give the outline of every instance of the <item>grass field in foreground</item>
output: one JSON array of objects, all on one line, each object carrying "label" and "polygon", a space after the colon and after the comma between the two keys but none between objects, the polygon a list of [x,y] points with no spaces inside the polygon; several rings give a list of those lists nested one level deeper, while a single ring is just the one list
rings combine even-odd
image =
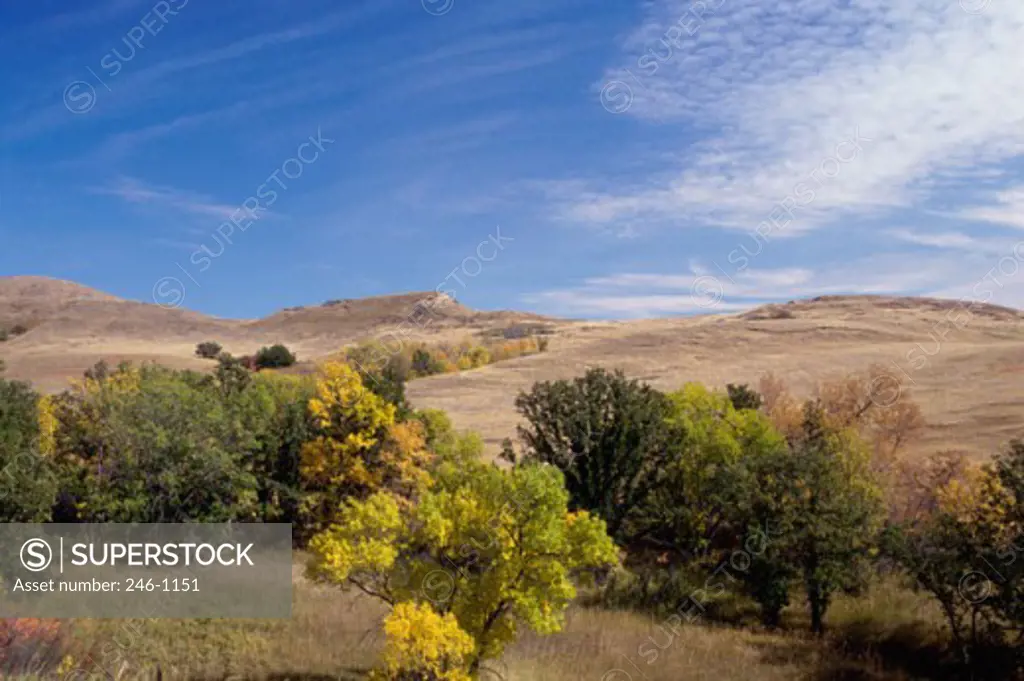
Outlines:
[{"label": "grass field in foreground", "polygon": [[[490,663],[482,678],[488,681],[740,681],[900,681],[943,678],[940,651],[944,636],[939,615],[926,599],[887,581],[859,599],[839,598],[830,613],[831,633],[822,641],[809,636],[798,600],[787,612],[782,632],[764,632],[750,616],[738,615],[732,624],[702,620],[670,630],[659,616],[581,607],[571,608],[563,632],[543,637],[527,633],[509,649],[503,661]],[[59,655],[53,656],[44,672],[10,668],[0,670],[5,679],[75,681],[98,678],[128,681],[155,679],[159,668],[163,679],[299,681],[362,680],[374,664],[382,639],[378,630],[384,608],[365,597],[313,585],[298,578],[292,620],[95,620],[74,622],[70,633],[78,645],[91,652],[58,670]]]}]

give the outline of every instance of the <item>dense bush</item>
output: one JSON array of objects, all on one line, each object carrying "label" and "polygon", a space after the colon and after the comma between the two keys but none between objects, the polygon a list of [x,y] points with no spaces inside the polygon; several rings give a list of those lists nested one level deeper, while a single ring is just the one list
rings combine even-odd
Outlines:
[{"label": "dense bush", "polygon": [[370,341],[348,348],[342,354],[341,359],[352,364],[365,375],[378,376],[386,372],[394,379],[400,378],[405,381],[417,378],[479,368],[495,362],[546,351],[549,339],[526,336],[512,340],[479,344],[469,339],[465,339],[457,343],[442,343],[434,344],[412,341],[389,343]]},{"label": "dense bush", "polygon": [[[1024,523],[1024,442],[1014,441],[989,464],[980,465],[949,455],[934,458],[919,477],[919,496],[924,500],[920,512],[888,527],[885,537],[886,552],[913,578],[916,587],[931,594],[939,602],[961,661],[975,672],[1000,673],[990,665],[1000,649],[1020,645],[1024,621],[1024,565],[1018,560]],[[1020,665],[1024,652],[1018,647],[1014,653]]]},{"label": "dense bush", "polygon": [[153,367],[121,370],[100,381],[87,380],[58,403],[57,416],[61,426],[55,455],[68,476],[80,520],[96,522],[173,522],[187,519],[212,523],[256,518],[258,480],[249,459],[258,446],[259,428],[266,416],[250,392],[223,394],[212,388],[206,377]]},{"label": "dense bush", "polygon": [[763,403],[763,399],[757,391],[752,389],[746,384],[739,385],[727,384],[727,394],[734,408],[738,410],[748,409],[757,410],[761,408]]},{"label": "dense bush", "polygon": [[297,360],[296,356],[285,346],[280,344],[276,344],[272,346],[262,348],[255,354],[255,364],[258,369],[281,368],[287,367],[293,365]]},{"label": "dense bush", "polygon": [[222,347],[219,343],[212,341],[206,341],[196,345],[195,355],[201,358],[208,359],[214,359],[218,357],[222,351]]},{"label": "dense bush", "polygon": [[[564,473],[570,508],[587,510],[600,516],[607,522],[610,533],[622,542],[634,537],[631,522],[669,459],[671,450],[683,435],[668,424],[672,408],[670,400],[657,391],[617,372],[595,369],[575,380],[538,383],[528,392],[516,397],[516,407],[527,423],[518,430],[524,450],[523,461],[550,464]],[[515,455],[507,448],[505,457],[515,460]]]},{"label": "dense bush", "polygon": [[0,374],[0,522],[45,522],[49,519],[58,494],[58,483],[52,460],[42,456],[40,449],[40,424],[38,414],[39,399],[28,384],[5,379]]},{"label": "dense bush", "polygon": [[0,342],[6,341],[13,337],[25,334],[29,331],[27,326],[20,324],[16,324],[8,328],[0,328]]},{"label": "dense bush", "polygon": [[425,376],[442,373],[446,372],[446,361],[431,353],[425,347],[415,348],[412,354],[411,361],[411,370],[418,375]]}]

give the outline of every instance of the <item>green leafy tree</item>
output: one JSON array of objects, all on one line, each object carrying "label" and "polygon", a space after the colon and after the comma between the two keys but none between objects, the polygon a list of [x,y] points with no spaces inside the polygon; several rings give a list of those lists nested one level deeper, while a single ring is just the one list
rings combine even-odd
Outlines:
[{"label": "green leafy tree", "polygon": [[672,407],[666,421],[675,438],[670,444],[669,457],[660,464],[658,477],[649,487],[637,524],[643,538],[657,547],[673,550],[685,558],[697,555],[710,555],[709,550],[730,548],[741,542],[747,528],[730,526],[732,511],[742,500],[737,498],[748,470],[762,459],[785,449],[785,442],[766,416],[749,409],[737,410],[726,393],[709,390],[703,385],[692,383],[668,395]]},{"label": "green leafy tree", "polygon": [[863,586],[869,562],[874,553],[883,515],[881,490],[872,475],[870,447],[848,427],[840,427],[830,422],[817,403],[805,404],[803,433],[790,442],[788,447],[751,460],[752,466],[737,511],[748,528],[773,528],[773,538],[744,575],[752,595],[761,602],[765,621],[770,624],[777,623],[779,611],[786,603],[790,579],[801,580],[807,598],[812,630],[823,634],[825,616],[836,591],[854,591]]},{"label": "green leafy tree", "polygon": [[[671,454],[671,448],[682,436],[669,425],[672,403],[660,392],[635,380],[628,380],[621,371],[611,373],[602,369],[593,369],[575,380],[536,383],[530,392],[520,394],[514,403],[527,422],[517,430],[524,449],[523,461],[550,464],[563,472],[570,497],[570,508],[587,510],[606,520],[611,534],[619,541],[627,541],[631,536],[630,522]],[[509,449],[505,458],[516,458]]]},{"label": "green leafy tree", "polygon": [[225,395],[238,394],[243,392],[252,384],[253,376],[242,359],[236,358],[227,353],[222,353],[217,356],[218,365],[214,371],[215,383]]},{"label": "green leafy tree", "polygon": [[0,376],[0,522],[44,522],[49,520],[57,497],[58,483],[52,460],[41,455],[39,445],[40,438],[38,405],[39,397],[27,383],[9,380]]},{"label": "green leafy tree", "polygon": [[278,368],[283,368],[293,365],[297,360],[296,356],[285,346],[281,344],[276,344],[269,347],[264,347],[259,350],[255,357],[255,364],[259,369]]},{"label": "green leafy tree", "polygon": [[746,384],[739,385],[727,384],[727,392],[730,400],[734,408],[738,410],[742,410],[746,409],[757,410],[761,408],[763,403],[763,398],[757,391],[751,388]]},{"label": "green leafy tree", "polygon": [[244,424],[254,437],[254,446],[250,458],[253,473],[257,481],[258,515],[264,522],[286,522],[298,526],[300,522],[303,495],[301,473],[301,451],[305,443],[313,437],[313,423],[308,404],[314,393],[315,383],[312,377],[269,374],[255,376],[247,389],[226,395],[226,403],[231,413]]},{"label": "green leafy tree", "polygon": [[617,562],[615,545],[606,534],[604,522],[584,512],[567,512],[568,497],[560,472],[551,466],[528,465],[504,469],[478,462],[441,463],[432,486],[411,503],[384,491],[363,500],[348,499],[337,523],[310,543],[314,559],[310,569],[313,576],[370,594],[397,608],[406,603],[430,604],[442,617],[452,613],[460,629],[472,638],[474,648],[464,656],[467,674],[475,678],[483,661],[499,657],[523,626],[545,635],[561,629],[565,610],[576,594],[575,583]]},{"label": "green leafy tree", "polygon": [[393,354],[379,369],[361,372],[365,387],[396,407],[396,420],[403,421],[409,418],[412,412],[405,395],[405,386],[411,371],[409,360],[402,354]]},{"label": "green leafy tree", "polygon": [[445,364],[440,358],[431,353],[429,349],[422,347],[418,347],[413,352],[411,358],[411,369],[414,375],[419,376],[429,376],[445,372]]},{"label": "green leafy tree", "polygon": [[253,472],[252,453],[259,447],[253,419],[233,408],[202,374],[151,367],[136,369],[122,367],[113,372],[93,372],[102,378],[89,378],[59,400],[55,410],[58,423],[54,455],[68,476],[68,488],[80,520],[96,522],[171,522],[182,519],[209,522],[251,520],[258,516],[257,492],[259,484]]}]

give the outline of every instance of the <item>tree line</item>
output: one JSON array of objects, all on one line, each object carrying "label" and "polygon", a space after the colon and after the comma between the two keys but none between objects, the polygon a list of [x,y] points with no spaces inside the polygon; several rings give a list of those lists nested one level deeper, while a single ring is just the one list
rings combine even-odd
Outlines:
[{"label": "tree line", "polygon": [[[222,356],[213,372],[177,371],[155,365],[96,365],[63,394],[40,396],[27,384],[0,378],[0,521],[9,522],[291,522],[297,546],[309,549],[311,577],[370,595],[387,604],[386,641],[376,679],[474,679],[526,628],[542,634],[560,630],[567,607],[582,591],[605,606],[703,612],[725,587],[757,605],[763,625],[777,628],[788,605],[805,607],[813,632],[824,633],[836,595],[863,593],[880,574],[896,575],[933,596],[946,617],[954,652],[963,668],[981,674],[985,665],[1017,669],[1024,621],[1024,570],[1016,555],[1024,514],[1024,444],[1016,442],[983,465],[951,452],[915,459],[904,456],[905,445],[923,425],[920,410],[903,389],[878,370],[824,381],[808,399],[796,399],[776,377],[718,392],[693,382],[666,393],[616,371],[594,369],[575,379],[537,383],[514,400],[522,419],[515,441],[505,441],[499,462],[486,462],[479,436],[457,432],[443,411],[413,409],[404,399],[404,375],[388,363],[357,367],[344,361],[327,362],[309,377],[251,371],[238,360]],[[726,568],[730,586],[710,588],[699,576]]]}]

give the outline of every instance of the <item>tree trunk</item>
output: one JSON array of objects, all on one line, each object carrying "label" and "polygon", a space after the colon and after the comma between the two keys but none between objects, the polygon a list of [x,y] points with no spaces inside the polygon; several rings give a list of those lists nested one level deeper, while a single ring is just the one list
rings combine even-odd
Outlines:
[{"label": "tree trunk", "polygon": [[777,629],[781,622],[781,609],[775,607],[767,606],[762,608],[762,621],[765,626],[771,629]]},{"label": "tree trunk", "polygon": [[823,619],[825,607],[825,598],[820,585],[817,580],[811,580],[808,585],[808,598],[810,607],[811,625],[812,632],[819,636],[824,635],[824,626]]}]

